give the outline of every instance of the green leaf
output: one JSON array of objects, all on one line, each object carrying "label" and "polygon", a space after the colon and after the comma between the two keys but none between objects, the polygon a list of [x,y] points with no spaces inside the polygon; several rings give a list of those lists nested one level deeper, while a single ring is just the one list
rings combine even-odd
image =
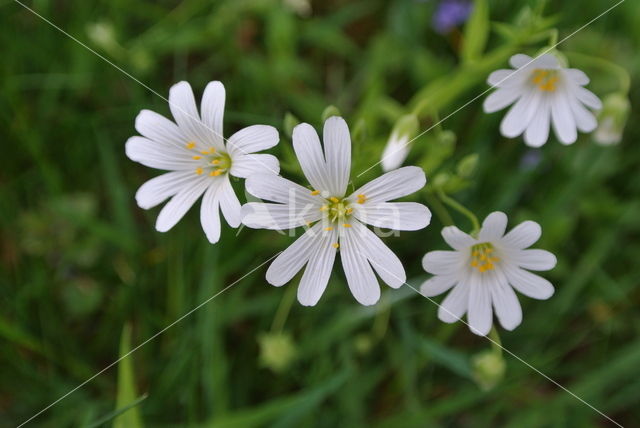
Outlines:
[{"label": "green leaf", "polygon": [[116,404],[116,411],[123,408],[129,407],[129,409],[123,412],[114,419],[113,428],[142,428],[143,424],[138,407],[131,404],[137,401],[140,401],[136,392],[134,374],[133,361],[131,356],[126,354],[130,353],[131,345],[131,328],[130,324],[126,324],[123,329],[120,342],[120,348],[119,352],[121,360],[118,364],[118,388]]},{"label": "green leaf", "polygon": [[464,38],[461,51],[461,55],[463,62],[471,62],[475,61],[481,57],[484,51],[488,37],[489,31],[489,8],[487,0],[475,0],[473,10],[471,15],[465,26],[464,33]]}]

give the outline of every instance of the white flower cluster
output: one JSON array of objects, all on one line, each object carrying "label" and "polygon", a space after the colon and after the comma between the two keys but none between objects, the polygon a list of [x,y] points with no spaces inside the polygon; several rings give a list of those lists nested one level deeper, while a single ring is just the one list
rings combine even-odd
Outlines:
[{"label": "white flower cluster", "polygon": [[[341,117],[331,116],[324,124],[322,144],[315,129],[304,122],[293,129],[293,149],[309,186],[297,184],[279,175],[279,160],[271,154],[257,153],[278,145],[279,135],[274,127],[263,125],[248,126],[225,139],[222,134],[226,90],[220,82],[211,82],[206,86],[199,111],[190,84],[181,81],[170,89],[169,104],[175,122],[148,110],[141,111],[134,126],[141,135],[132,137],[125,143],[128,158],[149,167],[170,171],[143,184],[135,195],[138,205],[146,210],[167,201],[157,218],[156,229],[163,232],[172,228],[201,196],[200,218],[203,230],[211,243],[219,242],[221,230],[220,211],[231,228],[243,224],[253,229],[294,230],[302,226],[304,233],[272,261],[265,276],[273,286],[282,286],[303,270],[298,289],[298,300],[302,305],[315,306],[326,289],[338,253],[350,292],[363,305],[373,305],[381,298],[378,278],[392,288],[398,288],[407,282],[403,264],[374,231],[380,228],[396,231],[415,231],[425,228],[431,221],[430,209],[417,202],[393,202],[423,189],[427,180],[421,168],[408,166],[396,169],[404,160],[409,137],[401,133],[415,134],[418,125],[414,118],[407,119],[407,125],[397,129],[385,155],[393,157],[384,163],[385,174],[358,188],[351,185],[351,138],[347,124]],[[556,258],[545,250],[526,249],[539,239],[542,230],[537,223],[526,221],[505,234],[508,219],[501,211],[488,215],[478,233],[470,235],[452,226],[443,229],[442,236],[454,251],[431,251],[423,259],[423,268],[434,276],[422,285],[421,293],[428,298],[452,289],[439,308],[438,317],[445,322],[457,321],[466,313],[471,331],[484,336],[491,329],[494,311],[503,328],[510,330],[521,324],[522,312],[515,291],[536,299],[548,299],[555,290],[547,280],[530,272],[552,269]],[[596,128],[595,116],[582,105],[595,109],[601,107],[598,98],[583,87],[589,80],[580,70],[562,68],[552,55],[544,55],[534,60],[523,55],[515,55],[510,64],[520,71],[517,76],[510,70],[499,70],[489,75],[489,82],[499,88],[485,100],[485,111],[493,112],[515,103],[502,122],[501,133],[511,137],[524,133],[527,144],[538,147],[547,141],[551,123],[561,143],[570,144],[576,140],[576,129],[587,132]],[[246,192],[266,202],[251,202],[241,205],[232,186],[230,177],[245,178]]]}]

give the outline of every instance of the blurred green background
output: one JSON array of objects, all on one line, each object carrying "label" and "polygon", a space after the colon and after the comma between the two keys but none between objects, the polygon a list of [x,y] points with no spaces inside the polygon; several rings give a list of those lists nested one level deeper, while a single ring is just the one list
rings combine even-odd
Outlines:
[{"label": "blurred green background", "polygon": [[[163,235],[153,230],[158,208],[145,212],[134,204],[135,189],[157,173],[125,158],[124,141],[134,134],[134,117],[144,107],[169,116],[166,102],[11,0],[0,5],[2,51],[0,83],[3,152],[0,163],[0,426],[16,426],[288,245],[293,239],[270,231],[225,229],[217,246],[207,243],[195,208],[171,231]],[[306,309],[294,301],[297,279],[280,289],[266,284],[263,267],[33,420],[30,426],[176,426],[241,427],[340,426],[419,427],[427,426],[588,427],[613,426],[606,419],[517,360],[505,354],[506,370],[491,388],[479,380],[473,357],[491,348],[487,340],[473,335],[463,324],[445,325],[436,319],[436,306],[407,287],[393,291],[383,286],[383,298],[376,307],[360,307],[350,294],[339,266],[318,306]],[[433,16],[439,2],[402,0],[313,1],[309,6],[304,0],[74,1],[37,0],[26,4],[162,95],[178,80],[189,80],[199,97],[207,82],[221,79],[227,88],[225,135],[252,123],[272,124],[281,131],[281,144],[273,151],[282,158],[284,175],[297,180],[302,176],[293,157],[288,132],[294,117],[320,128],[322,113],[329,104],[338,107],[355,133],[353,178],[357,185],[380,173],[379,165],[359,178],[355,176],[377,160],[396,119],[419,103],[422,130],[486,89],[485,79],[491,70],[506,67],[508,56],[519,51],[534,54],[548,44],[549,28],[557,27],[561,40],[615,3],[610,1],[548,2],[541,18],[541,1],[489,1],[491,31],[484,54],[481,21],[467,38],[461,26],[443,34],[434,31]],[[556,294],[544,303],[520,296],[525,318],[518,330],[500,333],[504,346],[624,426],[640,426],[640,287],[640,173],[639,127],[632,113],[621,145],[602,147],[585,134],[569,148],[552,138],[540,151],[526,148],[521,139],[507,140],[498,135],[501,114],[484,115],[480,98],[416,141],[407,164],[419,164],[453,196],[481,217],[496,209],[508,212],[511,226],[527,218],[542,223],[544,236],[537,245],[558,254],[558,267],[545,275],[556,285]],[[575,64],[591,76],[589,88],[601,98],[620,89],[620,77],[606,60],[624,67],[634,81],[640,71],[640,4],[628,0],[559,46],[606,62],[576,56]],[[404,262],[411,284],[417,287],[426,277],[419,263],[425,251],[447,248],[438,234],[447,218],[432,185],[414,197],[439,212],[428,229],[385,240]],[[474,173],[457,171],[457,162],[475,152],[480,158]],[[468,219],[451,211],[456,224],[469,231]],[[633,86],[629,95],[633,105],[640,94]],[[242,182],[235,183],[243,201]]]}]

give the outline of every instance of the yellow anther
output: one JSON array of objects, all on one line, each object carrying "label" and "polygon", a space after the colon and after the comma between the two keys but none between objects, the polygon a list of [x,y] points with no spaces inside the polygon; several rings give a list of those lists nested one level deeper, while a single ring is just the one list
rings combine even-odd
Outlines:
[{"label": "yellow anther", "polygon": [[196,143],[192,141],[191,141],[187,143],[186,144],[186,148],[189,149],[193,149],[196,145]]},{"label": "yellow anther", "polygon": [[328,231],[332,231],[333,229],[333,227],[327,227],[323,230]]},{"label": "yellow anther", "polygon": [[487,242],[474,245],[471,248],[471,255],[470,266],[477,269],[481,273],[483,273],[495,269],[494,263],[499,262],[499,258],[491,255],[496,251],[492,243]]},{"label": "yellow anther", "polygon": [[320,194],[320,191],[319,190],[315,190],[311,192],[311,195],[315,196]]},{"label": "yellow anther", "polygon": [[196,172],[197,175],[201,175],[203,172],[203,168],[199,167],[198,167],[195,172]]},{"label": "yellow anther", "polygon": [[365,203],[367,199],[365,195],[364,194],[360,194],[358,195],[357,196],[357,203],[359,204],[363,204]]},{"label": "yellow anther", "polygon": [[210,163],[214,165],[216,165],[220,164],[220,160],[219,159],[215,159],[210,162]]},{"label": "yellow anther", "polygon": [[536,69],[533,73],[531,80],[538,88],[539,90],[543,91],[552,92],[556,90],[556,85],[559,81],[558,72],[555,70],[550,70]]},{"label": "yellow anther", "polygon": [[339,202],[339,199],[335,197],[331,197],[328,199],[332,202],[337,203]]},{"label": "yellow anther", "polygon": [[202,158],[202,156],[201,156],[196,155],[192,157],[192,159],[197,160],[203,159]]},{"label": "yellow anther", "polygon": [[340,243],[333,243],[332,246],[336,249],[338,249],[340,245],[338,244]]},{"label": "yellow anther", "polygon": [[205,155],[212,154],[216,152],[216,149],[212,147],[210,147],[210,148],[206,150],[202,150],[201,153],[201,154]]},{"label": "yellow anther", "polygon": [[320,207],[320,211],[325,211],[329,208],[328,207],[327,205],[323,205]]},{"label": "yellow anther", "polygon": [[353,210],[353,208],[347,208],[345,212],[348,215],[352,214]]},{"label": "yellow anther", "polygon": [[222,174],[223,172],[224,171],[218,169],[216,170],[211,171],[209,175],[212,176],[218,176]]},{"label": "yellow anther", "polygon": [[345,223],[344,222],[343,227],[348,228],[352,227],[351,224]]}]

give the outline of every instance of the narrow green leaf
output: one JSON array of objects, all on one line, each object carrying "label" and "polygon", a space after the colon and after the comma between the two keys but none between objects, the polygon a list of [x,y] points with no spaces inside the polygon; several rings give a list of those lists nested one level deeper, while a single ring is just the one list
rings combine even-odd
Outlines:
[{"label": "narrow green leaf", "polygon": [[[114,419],[113,428],[142,428],[143,425],[138,406],[131,406],[139,400],[136,392],[132,357],[130,355],[118,362],[118,388],[116,404],[116,413],[119,409],[128,408]],[[121,337],[119,354],[121,358],[129,353],[131,348],[131,328],[130,324],[126,324],[123,329]]]},{"label": "narrow green leaf", "polygon": [[463,62],[472,62],[480,58],[484,51],[488,37],[489,31],[489,11],[488,0],[475,0],[472,13],[465,26],[464,33],[464,38],[461,50],[461,55]]}]

